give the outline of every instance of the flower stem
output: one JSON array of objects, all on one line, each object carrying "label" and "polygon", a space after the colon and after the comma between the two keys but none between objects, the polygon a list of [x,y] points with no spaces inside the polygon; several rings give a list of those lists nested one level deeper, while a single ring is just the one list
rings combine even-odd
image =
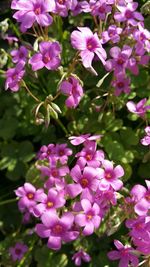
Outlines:
[{"label": "flower stem", "polygon": [[60,126],[67,136],[69,135],[67,134],[69,134],[67,130],[60,120],[58,119],[56,119],[57,122]]},{"label": "flower stem", "polygon": [[4,205],[15,202],[19,199],[17,198],[13,199],[11,199],[5,200],[0,202],[0,206]]},{"label": "flower stem", "polygon": [[42,102],[34,95],[33,94],[27,86],[25,82],[22,80],[23,84],[23,86],[24,86],[26,90],[33,99],[37,102]]}]

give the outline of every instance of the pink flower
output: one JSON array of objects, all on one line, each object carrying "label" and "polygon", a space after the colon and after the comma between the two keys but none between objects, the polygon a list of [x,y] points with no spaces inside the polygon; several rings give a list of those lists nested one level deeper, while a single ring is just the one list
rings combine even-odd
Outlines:
[{"label": "pink flower", "polygon": [[53,160],[49,160],[49,166],[47,166],[41,165],[43,166],[38,165],[38,168],[41,172],[42,176],[47,176],[49,177],[47,181],[45,182],[44,187],[48,189],[54,186],[56,186],[57,190],[58,188],[59,190],[64,188],[66,183],[64,177],[70,172],[68,166],[65,165],[57,167],[57,163],[56,159],[51,159]]},{"label": "pink flower", "polygon": [[120,34],[122,33],[122,29],[118,27],[115,25],[111,25],[109,26],[107,31],[103,31],[102,34],[102,44],[104,44],[108,42],[109,41],[113,41],[111,42],[116,43],[120,41]]},{"label": "pink flower", "polygon": [[83,235],[91,235],[94,231],[94,229],[97,229],[99,227],[101,219],[99,215],[100,211],[100,210],[99,206],[95,203],[94,202],[93,207],[88,199],[82,199],[81,202],[81,206],[83,210],[83,213],[79,214],[78,213],[75,217],[75,223],[79,225],[80,227],[84,227],[83,231]]},{"label": "pink flower", "polygon": [[110,49],[110,54],[113,59],[110,59],[106,61],[106,63],[105,67],[107,71],[111,71],[114,70],[115,76],[118,76],[118,74],[124,74],[125,70],[127,67],[129,59],[132,53],[132,48],[127,45],[124,45],[122,49],[122,50],[118,47],[117,46]]},{"label": "pink flower", "polygon": [[66,106],[69,108],[76,108],[78,105],[83,95],[83,89],[80,84],[79,81],[79,80],[72,76],[71,75],[67,81],[63,81],[60,85],[60,91],[66,95],[68,95],[68,97],[66,101],[65,102]]},{"label": "pink flower", "polygon": [[81,249],[73,255],[72,260],[76,261],[75,262],[76,267],[77,266],[81,266],[82,260],[85,262],[90,262],[91,261],[91,257],[86,252]]},{"label": "pink flower", "polygon": [[124,171],[122,167],[119,165],[117,165],[114,169],[113,164],[113,163],[107,160],[104,160],[102,164],[104,168],[105,169],[100,168],[98,174],[100,179],[99,188],[101,190],[108,190],[110,186],[116,191],[120,190],[123,185],[123,182],[117,178],[123,177],[122,176],[124,175]]},{"label": "pink flower", "polygon": [[68,15],[68,11],[70,10],[74,10],[76,7],[78,2],[76,1],[78,0],[55,0],[56,5],[55,8],[54,13],[58,14],[63,17],[67,17]]},{"label": "pink flower", "polygon": [[25,208],[29,209],[35,206],[36,204],[36,202],[38,202],[42,201],[45,197],[45,195],[43,189],[40,189],[36,190],[36,189],[33,185],[29,183],[25,183],[24,186],[20,187],[16,190],[15,191],[16,196],[18,196],[20,198],[18,204],[20,211],[25,210]]},{"label": "pink flower", "polygon": [[6,78],[5,87],[7,91],[8,87],[11,91],[15,92],[19,90],[20,83],[25,73],[24,67],[24,63],[21,62],[17,64],[15,68],[11,68],[6,71]]},{"label": "pink flower", "polygon": [[96,147],[94,142],[90,143],[90,146],[88,146],[88,145],[75,155],[75,157],[78,157],[77,163],[80,167],[82,169],[84,168],[86,164],[89,166],[96,168],[100,166],[102,163],[104,159],[104,152],[101,150],[96,150]]},{"label": "pink flower", "polygon": [[119,76],[118,74],[116,80],[114,80],[112,81],[112,85],[115,89],[114,95],[115,94],[117,96],[118,96],[122,93],[124,92],[125,93],[129,94],[130,92],[130,78],[127,77],[126,78],[124,74],[120,74]]},{"label": "pink flower", "polygon": [[25,62],[26,62],[28,54],[28,51],[25,46],[21,46],[18,50],[12,50],[10,54],[11,54],[12,58],[12,61],[15,63],[22,62],[20,61]]},{"label": "pink flower", "polygon": [[86,27],[78,27],[78,31],[73,31],[71,35],[71,43],[73,47],[74,48],[79,50],[80,52],[80,54],[84,67],[90,70],[96,75],[97,75],[97,73],[92,66],[92,62],[94,58],[95,54],[101,60],[104,65],[107,56],[105,51],[102,46],[97,34],[97,33],[92,34],[94,33],[88,28]]},{"label": "pink flower", "polygon": [[61,48],[59,43],[57,42],[42,42],[39,44],[39,48],[40,52],[38,53],[37,53],[30,58],[29,62],[32,66],[32,70],[34,71],[44,68],[42,67],[46,67],[49,70],[56,70],[60,65],[60,58]]},{"label": "pink flower", "polygon": [[23,258],[24,254],[28,251],[28,247],[22,243],[18,243],[20,242],[16,243],[14,247],[10,247],[9,250],[9,254],[10,252],[13,261],[17,261],[17,260],[19,261]]},{"label": "pink flower", "polygon": [[150,109],[150,105],[145,106],[145,105],[147,101],[147,99],[145,98],[141,100],[136,104],[132,101],[127,102],[127,103],[126,105],[129,111],[138,115],[141,117],[144,117],[146,112],[146,111]]},{"label": "pink flower", "polygon": [[141,140],[142,145],[146,146],[150,145],[150,126],[148,126],[145,128],[145,132],[147,135],[142,139]]},{"label": "pink flower", "polygon": [[143,15],[142,17],[141,13],[137,12],[136,10],[138,6],[138,3],[136,2],[133,2],[129,3],[123,6],[124,5],[117,5],[117,7],[120,12],[116,12],[114,16],[115,20],[119,22],[122,22],[127,21],[127,23],[133,26],[137,26],[138,22],[137,20],[142,21],[144,20]]},{"label": "pink flower", "polygon": [[68,145],[66,144],[56,144],[55,155],[56,159],[60,161],[62,165],[63,164],[66,164],[68,160],[68,158],[71,154],[72,156],[72,150],[66,146]]},{"label": "pink flower", "polygon": [[100,139],[102,135],[96,135],[90,136],[90,134],[86,134],[84,135],[76,136],[72,136],[68,138],[70,141],[72,145],[77,146],[83,143],[87,143],[86,144],[89,142],[94,141]]},{"label": "pink flower", "polygon": [[21,31],[26,33],[27,29],[31,28],[34,23],[36,22],[40,25],[46,27],[44,26],[49,26],[53,21],[52,17],[50,16],[48,12],[52,12],[53,11],[55,7],[55,3],[54,0],[48,1],[50,0],[31,0],[29,1],[19,0],[15,3],[15,5],[13,1],[11,8],[17,10],[18,10],[13,16],[17,21],[21,23]]},{"label": "pink flower", "polygon": [[[109,0],[105,1],[107,0],[99,0],[93,4],[93,7],[91,12],[93,16],[98,16],[101,20],[105,20],[107,14],[111,12],[112,8],[109,4]],[[91,6],[92,8],[92,5]]]},{"label": "pink flower", "polygon": [[133,242],[134,240],[134,238],[139,239],[147,239],[148,236],[150,232],[150,217],[147,216],[147,217],[140,216],[140,217],[133,219],[128,219],[126,222],[126,227],[130,228],[131,229],[129,235],[130,233],[130,237],[131,235]]},{"label": "pink flower", "polygon": [[37,156],[40,160],[53,158],[55,155],[55,145],[53,144],[48,144],[50,145],[45,146],[47,145],[44,145],[41,147],[39,152]]},{"label": "pink flower", "polygon": [[35,229],[37,234],[41,237],[44,238],[48,238],[48,241],[47,246],[52,249],[55,250],[59,250],[61,247],[62,242],[69,242],[74,240],[78,237],[79,233],[78,231],[72,231],[71,229],[74,221],[74,217],[72,213],[70,212],[68,212],[64,213],[62,217],[60,218],[53,212],[47,212],[43,214],[41,218],[42,222],[42,224],[37,224]]},{"label": "pink flower", "polygon": [[55,211],[56,209],[64,206],[66,201],[62,195],[53,188],[51,188],[50,190],[49,188],[48,195],[45,194],[45,196],[41,202],[41,203],[36,205],[33,210],[33,214],[37,217],[39,217],[45,212],[50,211],[48,210],[53,210]]},{"label": "pink flower", "polygon": [[120,259],[119,266],[120,267],[128,267],[129,265],[129,263],[131,263],[133,267],[137,267],[138,265],[138,261],[139,263],[137,256],[134,255],[134,249],[131,247],[127,246],[123,246],[123,245],[120,241],[116,240],[115,239],[114,243],[116,247],[118,250],[119,251],[115,250],[114,250],[108,253],[108,255],[109,259],[114,260],[116,260]]},{"label": "pink flower", "polygon": [[86,189],[94,191],[96,191],[97,188],[99,183],[98,178],[97,180],[98,173],[97,169],[96,169],[92,167],[85,167],[83,171],[82,172],[80,168],[77,164],[74,168],[73,167],[70,174],[73,179],[75,182],[75,184],[71,184],[67,185],[67,191],[70,196],[74,198],[75,197],[81,193]]},{"label": "pink flower", "polygon": [[133,200],[134,198],[135,204],[134,209],[137,214],[141,216],[145,216],[148,212],[150,208],[150,181],[147,180],[145,181],[148,188],[147,190],[144,186],[140,185],[136,185],[132,188],[131,193]]}]

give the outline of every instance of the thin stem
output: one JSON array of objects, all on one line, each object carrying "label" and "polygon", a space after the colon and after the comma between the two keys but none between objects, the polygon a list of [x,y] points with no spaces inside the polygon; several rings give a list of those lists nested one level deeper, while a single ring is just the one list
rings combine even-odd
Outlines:
[{"label": "thin stem", "polygon": [[75,66],[77,63],[77,59],[79,55],[79,52],[77,52],[75,56],[72,61],[72,62],[69,67],[67,74],[69,77],[70,73],[72,73],[73,69],[74,71]]},{"label": "thin stem", "polygon": [[96,16],[93,16],[94,21],[97,28],[98,28],[98,24]]},{"label": "thin stem", "polygon": [[67,136],[69,134],[67,130],[60,120],[58,119],[56,119],[57,122],[65,133]]},{"label": "thin stem", "polygon": [[38,34],[34,25],[34,23],[32,27],[34,32],[37,37],[39,37],[39,34]]},{"label": "thin stem", "polygon": [[99,35],[100,37],[103,31],[102,27],[103,23],[101,19],[99,21]]},{"label": "thin stem", "polygon": [[45,36],[45,33],[41,25],[38,26],[40,26],[40,30],[42,35],[44,39],[47,39],[47,36]]},{"label": "thin stem", "polygon": [[53,101],[61,94],[60,89],[54,97],[53,96]]},{"label": "thin stem", "polygon": [[24,86],[26,90],[33,99],[37,102],[41,102],[37,97],[33,95],[33,94],[27,86],[25,82],[23,80],[22,83],[23,81],[23,86]]},{"label": "thin stem", "polygon": [[17,198],[13,199],[11,199],[2,201],[0,202],[0,206],[4,205],[15,202],[19,199]]}]

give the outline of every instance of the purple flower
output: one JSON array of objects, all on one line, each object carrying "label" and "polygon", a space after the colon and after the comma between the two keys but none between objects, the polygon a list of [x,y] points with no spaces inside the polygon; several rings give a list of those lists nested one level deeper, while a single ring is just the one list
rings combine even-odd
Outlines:
[{"label": "purple flower", "polygon": [[109,1],[103,0],[97,0],[99,1],[95,2],[95,5],[93,2],[93,7],[91,12],[93,16],[98,16],[101,20],[105,20],[107,14],[111,12],[112,8],[109,4]]},{"label": "purple flower", "polygon": [[95,145],[93,141],[92,144],[91,143],[89,147],[88,145],[75,155],[75,157],[78,157],[77,163],[80,167],[82,169],[84,168],[86,164],[89,166],[96,168],[100,166],[102,163],[104,159],[104,152],[101,150],[96,150],[96,146]]},{"label": "purple flower", "polygon": [[68,138],[70,141],[72,145],[77,146],[83,143],[87,143],[86,144],[89,142],[94,141],[100,139],[101,135],[96,135],[90,136],[90,134],[86,134],[84,135],[76,136],[72,136]]},{"label": "purple flower", "polygon": [[26,208],[30,209],[36,205],[36,202],[41,202],[44,198],[45,200],[45,195],[43,189],[40,189],[36,190],[36,189],[33,185],[29,183],[25,183],[24,186],[20,187],[16,190],[15,191],[16,196],[18,196],[20,198],[18,204],[20,210],[24,210]]},{"label": "purple flower", "polygon": [[86,27],[78,27],[78,31],[73,31],[71,35],[71,43],[74,48],[79,50],[82,61],[83,64],[85,68],[90,69],[96,76],[97,74],[95,70],[94,70],[92,66],[92,62],[96,53],[97,56],[102,62],[104,65],[107,56],[105,51],[102,46],[97,34],[97,33],[92,34],[94,33],[88,28]]},{"label": "purple flower", "polygon": [[55,8],[54,13],[56,13],[63,17],[67,17],[68,15],[68,11],[71,10],[71,11],[75,9],[77,5],[78,1],[77,3],[77,0],[55,0],[55,4],[56,4]]},{"label": "purple flower", "polygon": [[117,7],[120,12],[116,12],[114,16],[115,20],[119,22],[125,22],[125,21],[129,24],[133,26],[137,26],[138,23],[137,20],[141,21],[145,20],[144,19],[140,12],[134,11],[137,9],[138,5],[138,3],[136,2],[132,2],[130,3],[129,3],[123,6],[124,5],[117,5]]},{"label": "purple flower", "polygon": [[147,180],[145,181],[148,188],[147,190],[144,186],[140,185],[136,185],[132,188],[131,193],[133,200],[134,198],[135,204],[134,209],[136,213],[140,216],[145,216],[148,212],[150,208],[150,181]]},{"label": "purple flower", "polygon": [[[134,57],[132,57],[128,60],[127,67],[134,75],[138,75],[139,71],[138,65],[147,65],[149,63],[150,57],[147,55],[138,55],[138,54]],[[140,50],[141,49],[142,46],[140,46]],[[141,53],[140,51],[138,52]]]},{"label": "purple flower", "polygon": [[17,260],[19,261],[23,258],[24,254],[28,251],[28,247],[22,243],[18,243],[20,242],[16,243],[14,247],[10,247],[9,250],[9,254],[10,252],[13,261],[17,261]]},{"label": "purple flower", "polygon": [[115,250],[114,250],[108,253],[108,258],[112,260],[116,260],[120,259],[119,266],[120,267],[128,267],[129,265],[129,263],[131,263],[133,267],[137,267],[138,265],[138,261],[139,263],[137,256],[134,255],[134,251],[136,251],[131,247],[127,246],[123,246],[123,245],[120,241],[116,240],[115,239],[114,243],[116,247],[118,250],[119,251]]},{"label": "purple flower", "polygon": [[20,61],[25,62],[26,62],[28,54],[28,51],[25,46],[21,46],[18,50],[12,50],[10,54],[11,54],[12,58],[12,61],[15,63],[22,62]]},{"label": "purple flower", "polygon": [[122,181],[118,179],[124,175],[124,171],[122,167],[119,165],[117,165],[114,169],[113,164],[113,163],[107,160],[104,160],[102,166],[103,164],[104,169],[99,168],[99,172],[98,174],[101,180],[100,179],[99,188],[101,190],[108,190],[110,186],[116,191],[120,190],[123,185]]},{"label": "purple flower", "polygon": [[102,191],[98,188],[95,194],[94,199],[93,201],[99,205],[101,209],[100,212],[102,217],[103,216],[104,216],[106,212],[107,212],[111,205],[116,205],[117,203],[117,195],[113,188],[111,186],[110,188],[104,191]]},{"label": "purple flower", "polygon": [[35,22],[36,22],[40,25],[46,27],[44,26],[49,26],[53,21],[52,17],[47,13],[53,11],[55,7],[55,3],[54,0],[48,1],[50,0],[32,0],[28,1],[20,0],[15,3],[15,5],[13,2],[11,8],[17,10],[18,10],[13,16],[17,21],[21,23],[21,31],[23,32],[27,31],[27,29],[31,28],[34,23]]},{"label": "purple flower", "polygon": [[90,262],[91,261],[91,257],[86,252],[81,249],[73,255],[72,260],[76,261],[75,262],[76,267],[77,266],[81,266],[82,260],[85,262]]},{"label": "purple flower", "polygon": [[137,251],[138,251],[143,254],[149,256],[150,252],[150,226],[149,221],[145,224],[148,224],[148,228],[146,232],[144,237],[142,236],[138,236],[138,238],[132,238],[134,245],[135,246],[136,246]]},{"label": "purple flower", "polygon": [[131,229],[129,234],[132,238],[132,240],[137,239],[147,239],[148,234],[149,236],[150,230],[150,217],[137,217],[139,218],[132,219],[128,219],[126,222],[126,227],[130,228]]},{"label": "purple flower", "polygon": [[24,63],[21,62],[17,64],[15,68],[11,68],[6,71],[6,77],[5,88],[7,91],[8,87],[11,91],[15,92],[19,90],[20,83],[25,73],[24,67]]},{"label": "purple flower", "polygon": [[49,211],[50,210],[54,210],[55,212],[55,209],[59,208],[64,206],[66,201],[62,195],[60,195],[62,194],[58,192],[54,189],[52,188],[48,191],[48,195],[45,194],[45,198],[43,198],[42,203],[36,205],[33,210],[33,214],[37,217],[39,217],[45,212]]},{"label": "purple flower", "polygon": [[110,49],[110,54],[113,59],[110,59],[106,61],[106,63],[105,67],[107,71],[111,71],[114,70],[115,76],[118,76],[118,74],[123,73],[127,67],[128,62],[130,57],[132,53],[132,48],[126,45],[124,45],[122,50],[118,47],[114,47]]},{"label": "purple flower", "polygon": [[43,145],[40,149],[40,150],[37,156],[40,160],[53,158],[55,155],[55,146],[54,144],[50,144],[47,146]]},{"label": "purple flower", "polygon": [[148,126],[145,128],[145,132],[147,135],[142,139],[141,140],[142,145],[146,146],[150,145],[150,126]]},{"label": "purple flower", "polygon": [[72,150],[66,146],[68,145],[66,144],[57,144],[56,147],[55,151],[55,155],[56,159],[60,161],[63,165],[67,163],[68,159],[69,156],[72,155]]},{"label": "purple flower", "polygon": [[150,32],[146,29],[145,29],[143,24],[142,23],[138,23],[138,29],[136,29],[133,33],[133,37],[137,42],[136,46],[135,44],[136,50],[136,52],[138,55],[140,50],[140,54],[144,54],[145,50],[146,49],[149,53],[150,49]]},{"label": "purple flower", "polygon": [[144,117],[146,112],[146,111],[150,109],[150,105],[145,106],[145,105],[147,101],[147,99],[145,98],[141,100],[136,104],[132,101],[127,102],[127,103],[126,105],[129,111],[138,115],[141,117]]},{"label": "purple flower", "polygon": [[72,76],[71,76],[67,79],[69,80],[63,81],[60,85],[60,91],[69,97],[67,99],[65,102],[66,106],[69,108],[76,108],[78,105],[83,95],[83,89],[80,84],[79,81],[79,80]]},{"label": "purple flower", "polygon": [[42,67],[46,67],[49,70],[56,70],[60,65],[60,58],[61,48],[59,43],[57,42],[42,42],[39,44],[39,48],[40,52],[33,55],[29,61],[29,62],[32,66],[32,70],[34,71],[44,68]]},{"label": "purple flower", "polygon": [[112,85],[115,89],[115,93],[113,93],[117,96],[118,96],[123,92],[128,94],[129,92],[130,94],[130,78],[124,76],[124,74],[121,74],[117,76],[116,80],[114,80],[112,81]]},{"label": "purple flower", "polygon": [[75,223],[81,227],[84,227],[83,231],[83,235],[91,235],[94,231],[94,229],[97,229],[99,227],[101,219],[99,215],[100,211],[100,210],[99,206],[95,203],[94,202],[93,207],[88,199],[82,199],[81,202],[81,206],[83,210],[83,213],[79,214],[78,213],[75,217]]},{"label": "purple flower", "polygon": [[79,166],[77,165],[73,168],[72,169],[70,174],[73,179],[75,182],[75,184],[71,184],[67,185],[67,191],[70,196],[74,198],[75,197],[81,193],[86,189],[94,191],[96,191],[96,190],[98,186],[99,182],[97,178],[98,173],[97,169],[90,167],[85,167],[83,171],[83,173],[81,170]]},{"label": "purple flower", "polygon": [[49,160],[49,166],[45,166],[43,164],[42,166],[38,165],[38,168],[41,172],[42,176],[47,176],[49,177],[47,181],[45,182],[44,186],[48,189],[54,186],[56,186],[58,190],[64,188],[65,184],[65,180],[64,178],[68,173],[69,175],[69,170],[68,166],[65,165],[57,167],[57,161],[53,159],[54,160]]},{"label": "purple flower", "polygon": [[19,41],[17,37],[8,35],[9,34],[6,34],[3,39],[8,41],[9,45],[12,45],[14,41],[15,42],[18,42]]},{"label": "purple flower", "polygon": [[102,34],[102,44],[104,44],[108,42],[109,41],[113,41],[111,42],[116,43],[120,41],[120,36],[118,36],[122,33],[122,29],[118,27],[115,25],[110,25],[107,31],[103,31]]},{"label": "purple flower", "polygon": [[44,238],[48,238],[48,241],[47,246],[52,249],[55,250],[59,250],[61,247],[62,242],[69,242],[74,240],[78,237],[79,233],[78,231],[72,231],[71,229],[73,225],[74,219],[73,213],[69,212],[64,213],[62,217],[60,218],[53,212],[47,212],[43,214],[41,218],[42,222],[42,224],[37,224],[35,229],[37,234],[41,237]]}]

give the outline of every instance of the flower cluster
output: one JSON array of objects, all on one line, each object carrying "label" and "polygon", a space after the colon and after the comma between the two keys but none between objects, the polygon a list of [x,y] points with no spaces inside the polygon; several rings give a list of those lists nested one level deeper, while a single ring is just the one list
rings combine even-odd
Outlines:
[{"label": "flower cluster", "polygon": [[[35,227],[35,232],[42,238],[48,238],[47,246],[54,250],[59,250],[62,244],[72,241],[80,237],[80,235],[86,236],[93,234],[95,230],[99,228],[101,223],[111,206],[117,204],[117,191],[121,189],[123,185],[122,181],[120,179],[124,174],[123,168],[119,165],[114,167],[113,163],[106,159],[103,151],[98,149],[97,148],[96,140],[101,136],[91,136],[87,134],[76,137],[70,137],[70,142],[76,146],[83,144],[83,149],[74,156],[78,159],[77,160],[74,166],[70,169],[68,165],[68,159],[73,153],[71,149],[65,144],[50,144],[47,146],[42,146],[38,154],[38,159],[37,167],[41,172],[43,184],[43,188],[36,189],[32,184],[26,182],[23,186],[18,188],[15,192],[19,199],[18,204],[19,210],[23,213],[26,218],[28,214],[40,219],[40,223],[37,223]],[[82,250],[73,256],[78,265],[82,259],[88,262],[90,258],[86,256]],[[70,206],[68,200],[72,200]]]},{"label": "flower cluster", "polygon": [[[149,57],[146,53],[150,51],[150,32],[144,28],[144,18],[137,10],[138,6],[137,2],[122,0],[118,1],[110,0],[92,0],[88,1],[66,0],[31,0],[27,2],[23,0],[13,0],[11,6],[12,10],[15,10],[13,17],[19,22],[21,31],[25,34],[31,27],[38,43],[39,51],[33,55],[30,53],[28,63],[31,64],[33,72],[39,70],[44,67],[50,70],[56,71],[60,67],[62,47],[58,41],[54,41],[48,34],[48,26],[53,27],[54,18],[57,15],[64,17],[68,16],[70,11],[74,17],[83,12],[91,15],[95,23],[94,33],[89,27],[79,27],[71,33],[71,41],[72,47],[78,51],[75,57],[78,60],[73,62],[73,66],[80,62],[80,57],[84,67],[96,76],[98,72],[93,66],[94,62],[100,61],[108,72],[113,72],[113,78],[111,85],[115,90],[114,94],[118,96],[123,92],[129,94],[131,81],[127,74],[129,69],[133,75],[138,75],[138,65],[146,65],[149,61]],[[22,79],[25,73],[24,68],[28,54],[26,47],[22,46],[17,50],[11,51],[12,61],[18,65],[6,71],[6,89],[13,91],[18,91]],[[83,91],[78,78],[74,76],[74,68],[72,72],[66,72],[65,79],[58,84],[58,91],[68,96],[65,103],[68,108],[76,108],[78,105],[83,95]],[[105,47],[108,43],[111,47],[109,53],[111,57],[110,60],[106,54]],[[108,18],[110,15],[112,17],[113,25]]]},{"label": "flower cluster", "polygon": [[130,193],[131,196],[126,198],[125,201],[125,209],[129,218],[125,221],[126,227],[130,229],[129,233],[129,237],[131,238],[132,247],[129,245],[124,247],[121,243],[121,242],[117,240],[114,242],[116,247],[117,247],[118,251],[112,251],[108,253],[108,257],[112,260],[116,260],[120,259],[120,265],[121,267],[128,266],[129,262],[135,267],[138,266],[138,258],[140,255],[145,256],[149,256],[150,254],[150,219],[149,215],[150,205],[150,181],[146,180],[145,183],[146,181],[147,188],[146,188],[142,185],[138,184],[133,187]]}]

